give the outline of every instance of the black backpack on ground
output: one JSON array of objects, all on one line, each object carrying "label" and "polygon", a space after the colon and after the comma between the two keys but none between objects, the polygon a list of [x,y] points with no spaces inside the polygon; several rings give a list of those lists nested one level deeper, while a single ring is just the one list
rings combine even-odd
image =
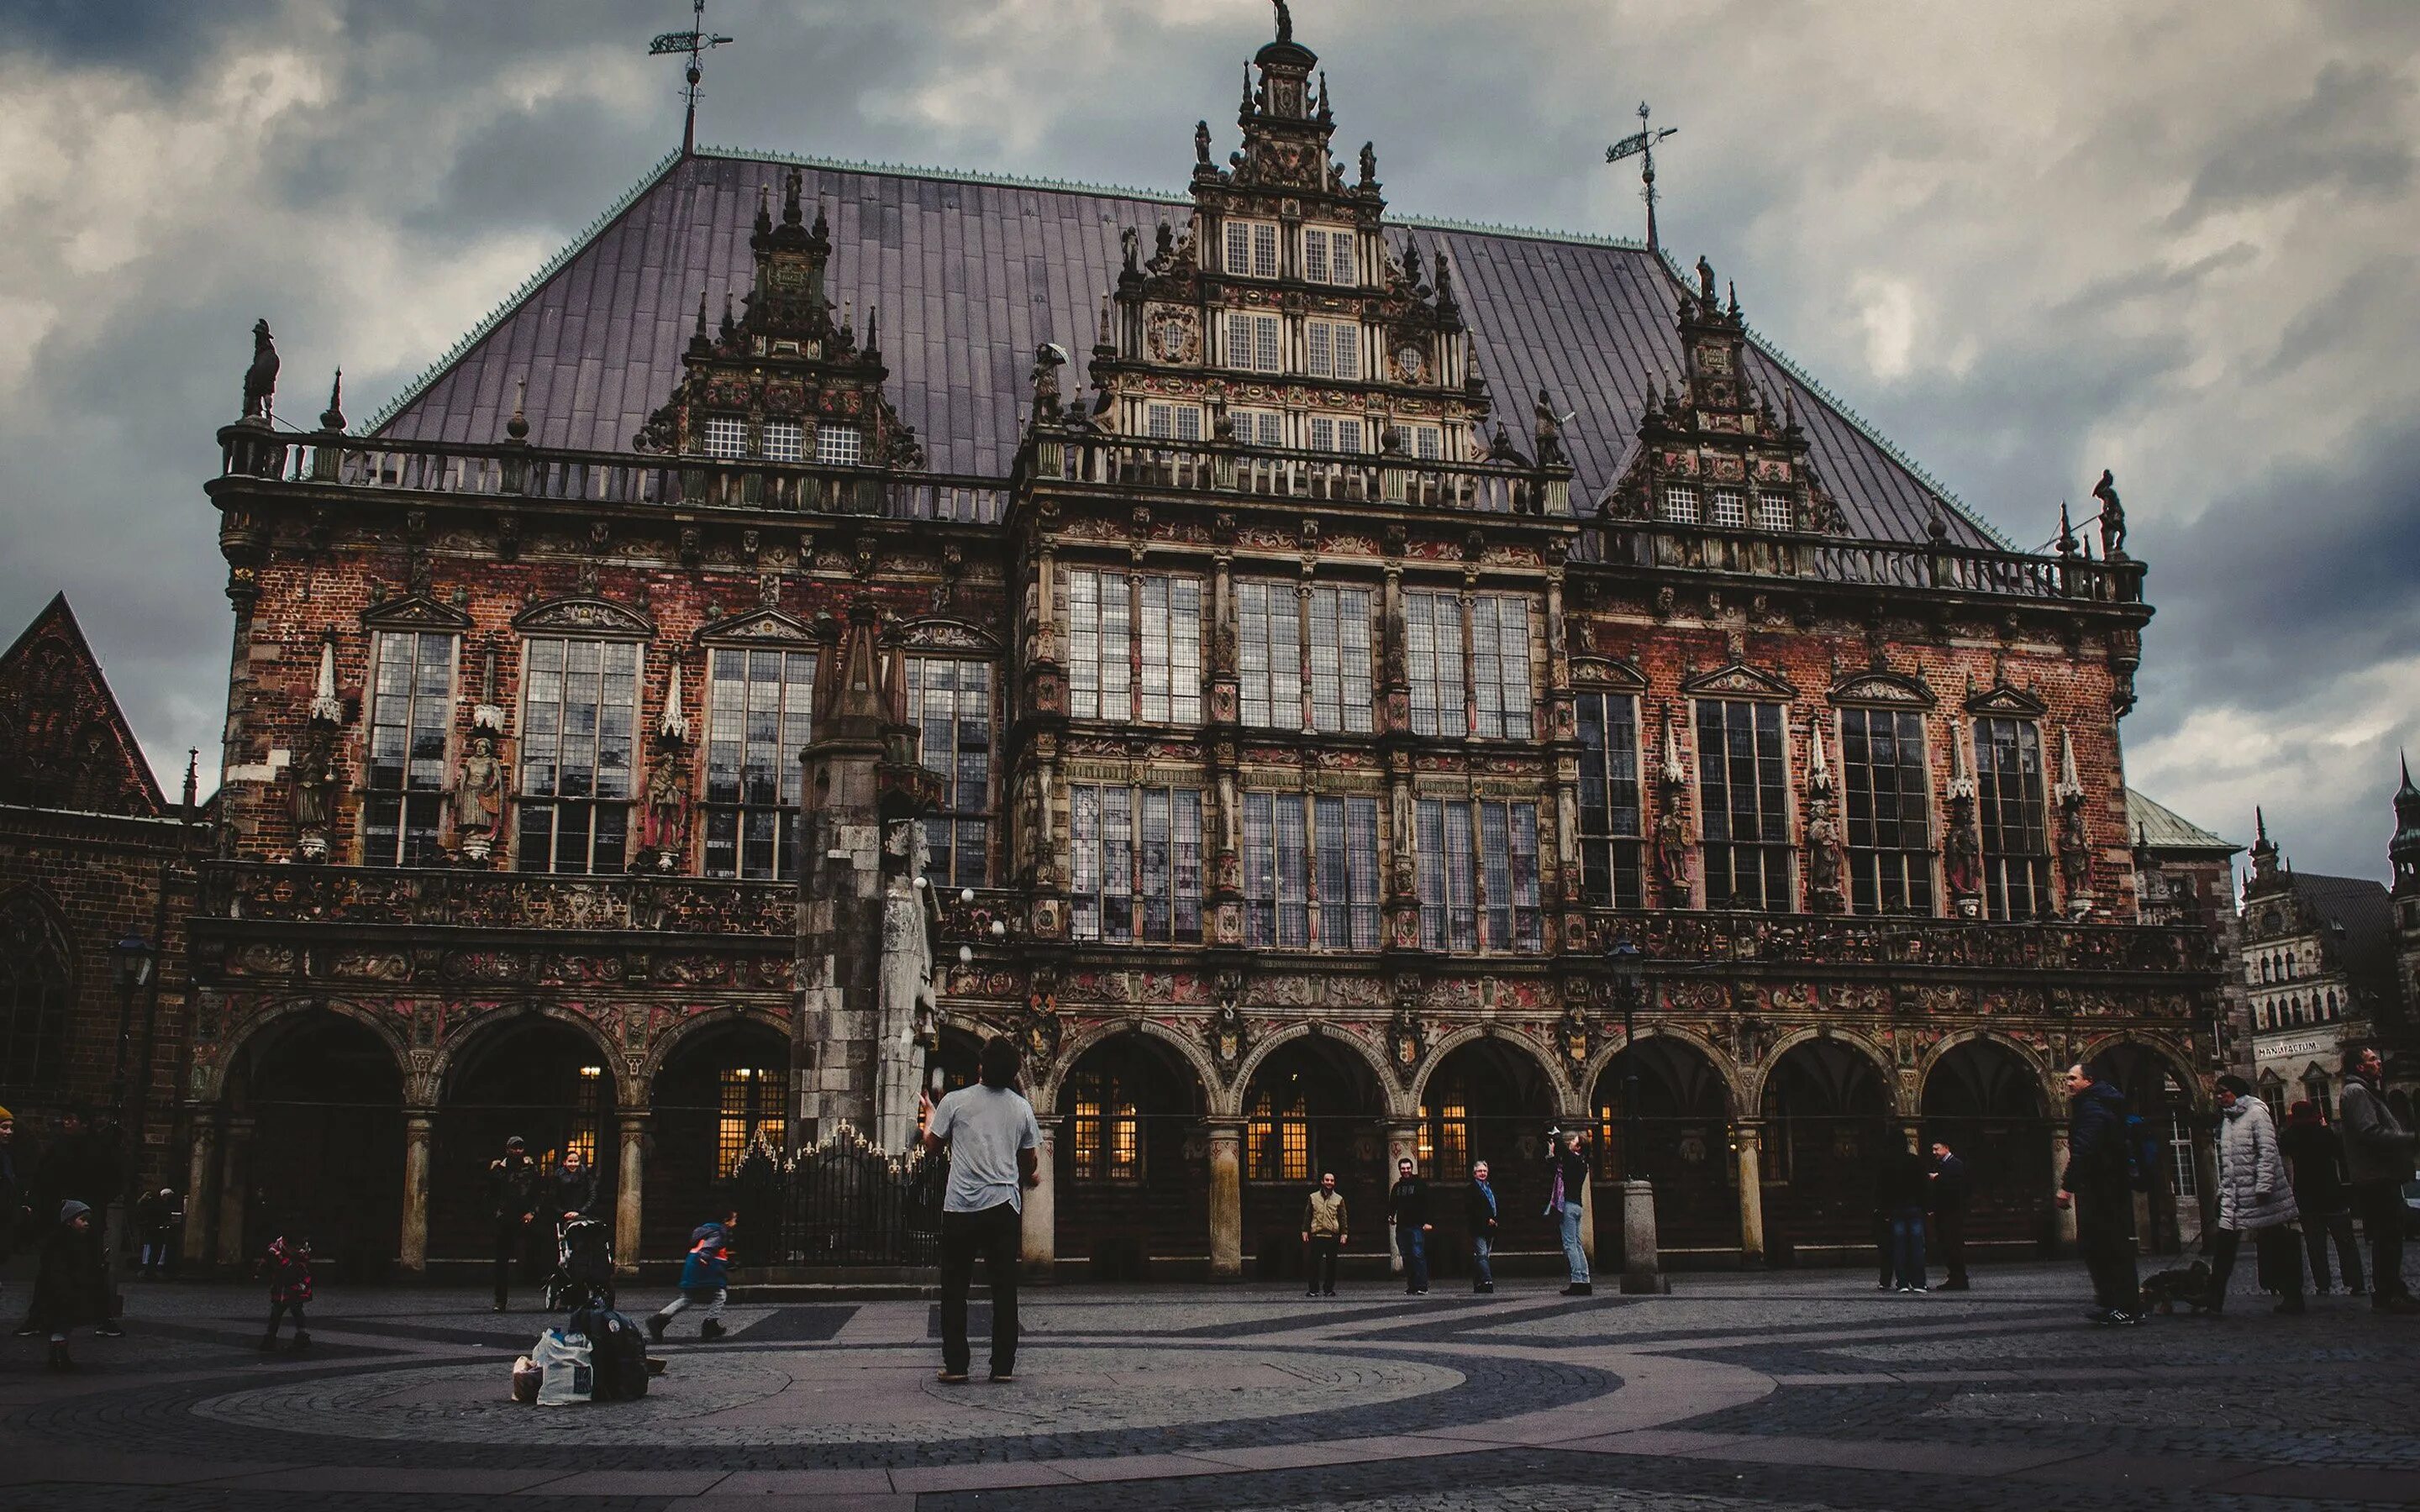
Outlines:
[{"label": "black backpack on ground", "polygon": [[594,1383],[592,1401],[636,1399],[645,1396],[649,1385],[644,1333],[626,1316],[604,1306],[589,1306],[574,1311],[569,1320],[570,1329],[586,1335],[591,1347]]}]

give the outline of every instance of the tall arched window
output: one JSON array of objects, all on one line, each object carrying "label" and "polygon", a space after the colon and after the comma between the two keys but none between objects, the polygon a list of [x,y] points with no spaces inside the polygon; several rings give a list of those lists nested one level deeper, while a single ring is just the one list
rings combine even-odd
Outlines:
[{"label": "tall arched window", "polygon": [[29,1088],[51,1088],[63,1082],[66,1067],[70,982],[68,943],[51,916],[29,899],[19,899],[0,914],[0,1085]]}]

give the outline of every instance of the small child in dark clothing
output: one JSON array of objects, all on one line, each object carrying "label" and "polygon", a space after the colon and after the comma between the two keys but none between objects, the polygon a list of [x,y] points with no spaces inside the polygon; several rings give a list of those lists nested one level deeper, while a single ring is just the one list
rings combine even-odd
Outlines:
[{"label": "small child in dark clothing", "polygon": [[101,1337],[119,1336],[109,1317],[111,1292],[104,1256],[92,1225],[92,1210],[82,1201],[69,1200],[60,1205],[56,1225],[43,1242],[28,1326],[49,1332],[48,1368],[57,1372],[76,1369],[68,1348],[69,1333],[79,1324],[91,1324]]},{"label": "small child in dark clothing", "polygon": [[258,1347],[265,1353],[278,1349],[278,1333],[284,1318],[291,1314],[295,1326],[290,1348],[298,1352],[307,1348],[310,1341],[303,1309],[312,1297],[311,1245],[308,1237],[289,1238],[283,1235],[272,1241],[255,1270],[268,1280],[271,1309],[266,1332]]},{"label": "small child in dark clothing", "polygon": [[691,1232],[691,1246],[684,1264],[680,1284],[681,1295],[648,1319],[646,1326],[652,1340],[660,1342],[673,1317],[690,1305],[702,1305],[706,1311],[698,1337],[707,1343],[724,1335],[721,1316],[727,1296],[730,1230],[737,1226],[737,1213],[730,1213],[721,1220],[706,1223]]}]

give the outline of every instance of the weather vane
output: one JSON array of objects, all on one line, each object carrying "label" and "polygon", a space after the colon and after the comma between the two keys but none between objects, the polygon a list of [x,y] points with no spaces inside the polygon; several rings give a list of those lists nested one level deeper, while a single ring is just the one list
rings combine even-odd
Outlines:
[{"label": "weather vane", "polygon": [[686,70],[686,113],[682,154],[684,158],[693,155],[697,105],[701,91],[702,55],[710,49],[735,41],[731,37],[707,33],[704,24],[705,0],[692,0],[693,24],[690,31],[659,34],[651,40],[648,51],[651,56],[686,54],[689,60]]},{"label": "weather vane", "polygon": [[1650,106],[1643,100],[1637,111],[1642,129],[1607,148],[1606,161],[1609,165],[1637,155],[1642,161],[1642,195],[1647,207],[1647,246],[1651,252],[1660,251],[1655,208],[1658,197],[1652,154],[1656,144],[1677,133],[1678,128],[1652,129],[1650,125]]}]

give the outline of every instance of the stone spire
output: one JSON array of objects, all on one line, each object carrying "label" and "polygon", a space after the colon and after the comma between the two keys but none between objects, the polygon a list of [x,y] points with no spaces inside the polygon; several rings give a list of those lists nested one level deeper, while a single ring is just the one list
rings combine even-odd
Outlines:
[{"label": "stone spire", "polygon": [[2401,783],[2393,799],[2397,825],[2388,851],[2394,871],[2393,893],[2398,897],[2420,897],[2420,787],[2414,787],[2407,754],[2401,761]]},{"label": "stone spire", "polygon": [[2246,897],[2283,889],[2284,880],[2280,871],[2278,848],[2266,832],[2264,810],[2256,805],[2256,841],[2250,852],[2253,868],[2252,877],[2245,889]]},{"label": "stone spire", "polygon": [[336,690],[335,674],[335,649],[334,640],[323,640],[313,700],[309,711],[311,719],[329,725],[337,725],[343,722],[343,706]]},{"label": "stone spire", "polygon": [[658,729],[659,736],[666,740],[686,744],[690,735],[690,724],[684,711],[682,664],[675,658],[673,663]]}]

